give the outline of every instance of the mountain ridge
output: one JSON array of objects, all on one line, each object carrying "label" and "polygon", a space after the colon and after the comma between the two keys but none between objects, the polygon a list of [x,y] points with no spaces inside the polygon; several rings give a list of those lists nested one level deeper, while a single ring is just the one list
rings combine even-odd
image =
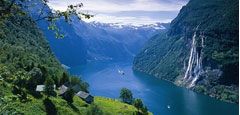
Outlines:
[{"label": "mountain ridge", "polygon": [[[96,23],[87,23],[82,20],[79,20],[77,16],[71,16],[71,22],[65,22],[65,20],[61,18],[57,21],[56,20],[56,25],[61,33],[65,35],[63,39],[55,39],[54,31],[48,30],[49,23],[45,20],[38,21],[38,25],[43,32],[47,38],[54,53],[61,63],[68,66],[78,66],[86,63],[90,61],[113,61],[132,60],[136,54],[143,45],[146,40],[156,33],[162,29],[164,29],[162,25],[160,24],[148,26],[137,27],[128,25],[120,27],[112,24]],[[35,13],[41,8],[42,4],[39,0],[34,0],[30,2],[38,5],[38,6],[28,10],[33,18],[38,18],[40,15]],[[51,8],[45,7],[43,15],[48,14],[45,12],[51,12]],[[156,29],[159,25],[160,30]]]},{"label": "mountain ridge", "polygon": [[237,25],[239,24],[238,19],[238,0],[231,1],[217,0],[210,1],[204,0],[190,0],[188,4],[182,8],[177,17],[171,22],[169,30],[164,34],[160,34],[150,39],[141,52],[135,57],[133,64],[134,64],[133,69],[144,72],[163,79],[168,80],[178,85],[192,89],[192,90],[206,94],[221,100],[238,103],[238,53],[239,55],[238,48],[238,29]]}]

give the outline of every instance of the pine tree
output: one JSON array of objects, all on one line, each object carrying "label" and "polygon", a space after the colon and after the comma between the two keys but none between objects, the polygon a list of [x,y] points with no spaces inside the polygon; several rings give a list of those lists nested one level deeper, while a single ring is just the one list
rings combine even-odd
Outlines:
[{"label": "pine tree", "polygon": [[135,99],[133,104],[138,110],[139,113],[139,110],[143,108],[143,104],[141,99]]},{"label": "pine tree", "polygon": [[69,103],[73,103],[73,98],[75,93],[73,89],[71,88],[69,88],[66,92],[66,94],[65,92],[63,98]]},{"label": "pine tree", "polygon": [[45,81],[45,85],[44,90],[47,96],[50,96],[54,94],[54,82],[52,78],[51,77],[47,77]]},{"label": "pine tree", "polygon": [[63,72],[62,76],[60,80],[60,85],[64,85],[62,84],[69,82],[69,77],[66,72]]}]

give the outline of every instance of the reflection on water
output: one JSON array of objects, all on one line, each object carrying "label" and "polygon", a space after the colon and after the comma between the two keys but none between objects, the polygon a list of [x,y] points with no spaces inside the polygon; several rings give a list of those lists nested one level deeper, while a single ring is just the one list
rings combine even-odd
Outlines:
[{"label": "reflection on water", "polygon": [[[178,87],[170,83],[148,75],[141,73],[132,71],[131,64],[125,63],[91,63],[89,64],[74,68],[72,68],[69,70],[72,74],[79,75],[83,75],[83,80],[87,81],[90,85],[90,91],[93,95],[104,96],[112,98],[119,98],[119,93],[121,88],[125,87],[129,89],[133,92],[135,98],[141,98],[145,104],[146,104],[150,111],[157,115],[161,114],[162,115],[238,115],[238,105],[234,104],[225,103],[203,95],[195,93],[191,91],[184,88]],[[119,74],[118,70],[124,71],[125,75]]]}]

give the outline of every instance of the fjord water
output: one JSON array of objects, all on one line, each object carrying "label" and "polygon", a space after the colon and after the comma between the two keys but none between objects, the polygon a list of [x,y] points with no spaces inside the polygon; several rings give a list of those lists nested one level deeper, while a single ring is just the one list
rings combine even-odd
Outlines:
[{"label": "fjord water", "polygon": [[[178,87],[171,83],[145,74],[133,71],[130,63],[122,63],[96,62],[69,69],[70,73],[74,75],[83,75],[82,79],[86,81],[90,84],[90,92],[95,96],[103,96],[113,98],[119,98],[119,93],[121,88],[125,87],[131,90],[135,98],[141,98],[150,111],[155,115],[238,115],[238,104],[232,104],[223,102],[201,94],[199,94],[184,88]],[[125,72],[125,76],[118,73],[118,70],[122,70]]]}]

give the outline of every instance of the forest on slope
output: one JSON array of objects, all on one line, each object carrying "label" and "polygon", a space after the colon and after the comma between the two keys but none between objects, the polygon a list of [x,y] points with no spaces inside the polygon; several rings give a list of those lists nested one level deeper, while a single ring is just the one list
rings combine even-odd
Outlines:
[{"label": "forest on slope", "polygon": [[[36,114],[43,115],[47,114],[51,115],[68,113],[69,115],[82,114],[87,114],[91,115],[96,114],[134,114],[139,112],[134,106],[121,102],[117,100],[100,97],[94,97],[94,103],[90,104],[87,103],[77,96],[74,96],[71,90],[67,90],[68,93],[64,96],[59,96],[59,90],[53,86],[58,87],[66,83],[70,83],[72,85],[78,85],[81,91],[88,92],[88,84],[77,77],[72,76],[67,73],[53,54],[46,39],[37,26],[36,22],[13,1],[0,1],[0,73],[0,114],[8,114],[15,115],[24,114],[31,115]],[[37,85],[44,85],[44,92],[37,92],[36,89]],[[65,96],[70,96],[66,98]]]},{"label": "forest on slope", "polygon": [[171,23],[171,27],[165,34],[161,33],[151,38],[139,54],[135,58],[133,63],[134,65],[133,69],[144,72],[169,81],[173,82],[178,85],[190,88],[191,89],[209,95],[218,99],[230,102],[238,103],[238,85],[239,80],[238,76],[239,72],[238,63],[238,53],[239,35],[238,30],[239,20],[238,16],[239,0],[190,0],[188,4],[183,7],[178,15]]}]

